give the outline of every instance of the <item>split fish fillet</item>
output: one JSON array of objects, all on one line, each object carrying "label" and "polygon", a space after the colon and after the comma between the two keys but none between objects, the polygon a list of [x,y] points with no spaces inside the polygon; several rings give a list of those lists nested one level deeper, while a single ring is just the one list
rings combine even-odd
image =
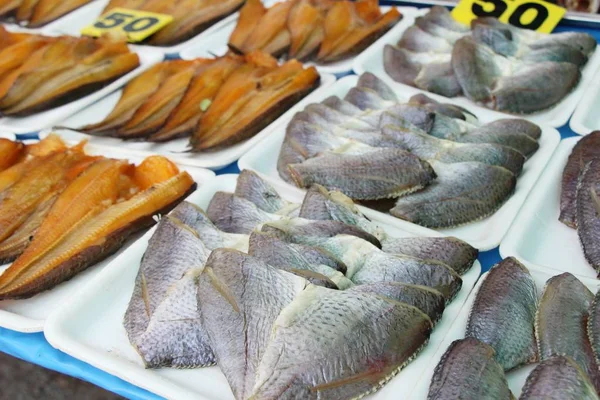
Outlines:
[{"label": "split fish fillet", "polygon": [[537,294],[535,283],[528,270],[514,258],[507,258],[492,268],[483,282],[477,294],[470,313],[465,335],[479,340],[491,346],[495,351],[495,358],[504,370],[508,371],[523,365],[538,362],[534,324],[536,316]]},{"label": "split fish fillet", "polygon": [[29,20],[27,26],[33,28],[45,25],[63,16],[92,1],[93,0],[66,0],[68,1],[60,0],[61,1],[53,0],[39,0],[37,3]]},{"label": "split fish fillet", "polygon": [[[274,323],[271,339],[256,370],[256,381],[252,393],[253,398],[269,399],[288,398],[321,399],[359,398],[376,390],[388,381],[413,359],[427,342],[432,328],[432,321],[417,308],[376,295],[349,291],[338,291],[312,286],[307,288],[285,307]],[[365,343],[364,337],[372,338]],[[357,345],[362,352],[356,353]]]},{"label": "split fish fillet", "polygon": [[442,356],[440,361],[436,367],[429,387],[428,400],[476,400],[485,398],[494,399],[513,400],[514,398],[508,386],[507,380],[501,365],[496,361],[494,349],[490,346],[474,338],[467,337],[453,342]]},{"label": "split fish fillet", "polygon": [[7,139],[0,138],[0,172],[6,169],[19,162],[23,158],[25,151],[25,146],[22,142],[14,141]]},{"label": "split fish fillet", "polygon": [[209,254],[194,230],[177,219],[169,215],[162,218],[148,243],[148,247],[142,259],[129,305],[124,317],[124,325],[130,341],[141,355],[147,368],[168,367],[187,368],[211,365],[215,362],[213,354],[201,324],[197,306],[195,277],[200,274]]},{"label": "split fish fillet", "polygon": [[282,218],[280,215],[268,213],[260,209],[252,202],[243,198],[238,197],[231,193],[221,192],[216,192],[211,200],[207,209],[207,214],[216,227],[221,230],[228,233],[249,234],[258,225],[265,222],[276,220]]},{"label": "split fish fillet", "polygon": [[598,239],[600,236],[600,209],[599,188],[600,178],[599,174],[600,160],[594,159],[585,165],[580,174],[576,195],[576,225],[579,238],[583,251],[585,257],[588,262],[596,271],[600,273],[600,246],[598,246]]},{"label": "split fish fillet", "polygon": [[[254,172],[249,170],[242,170],[236,182],[235,195],[248,200],[255,204],[260,209],[269,213],[296,216],[298,205],[289,202],[283,199],[271,185]],[[319,219],[317,218],[303,217],[309,219]]]}]

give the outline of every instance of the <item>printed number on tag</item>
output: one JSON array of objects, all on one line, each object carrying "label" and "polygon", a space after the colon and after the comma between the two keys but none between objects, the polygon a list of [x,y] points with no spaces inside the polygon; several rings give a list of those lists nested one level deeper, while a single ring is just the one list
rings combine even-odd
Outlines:
[{"label": "printed number on tag", "polygon": [[542,0],[461,0],[452,12],[453,17],[458,21],[470,26],[471,21],[479,17],[492,17],[497,18],[502,22],[521,28],[533,30],[543,33],[550,33],[560,21],[566,12],[566,9]]},{"label": "printed number on tag", "polygon": [[98,37],[106,33],[112,33],[126,37],[129,42],[139,42],[155,33],[173,21],[173,17],[169,15],[121,8],[114,8],[98,18],[98,20],[91,25],[87,26],[81,31],[82,35]]}]

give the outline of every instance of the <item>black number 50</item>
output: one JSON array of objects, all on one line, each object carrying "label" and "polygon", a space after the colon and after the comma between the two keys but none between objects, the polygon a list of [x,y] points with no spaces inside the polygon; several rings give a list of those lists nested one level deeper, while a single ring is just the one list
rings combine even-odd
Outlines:
[{"label": "black number 50", "polygon": [[507,9],[507,5],[504,1],[500,0],[482,0],[486,3],[491,4],[495,7],[490,11],[486,11],[480,4],[474,3],[472,6],[472,11],[476,16],[481,17],[490,17],[499,18]]},{"label": "black number 50", "polygon": [[[127,22],[131,18],[135,18],[135,16],[131,14],[116,12],[106,16],[102,20],[98,21],[94,24],[95,27],[101,29],[112,29]],[[126,24],[122,29],[126,32],[138,32],[146,30],[159,22],[159,19],[154,17],[140,17]]]}]

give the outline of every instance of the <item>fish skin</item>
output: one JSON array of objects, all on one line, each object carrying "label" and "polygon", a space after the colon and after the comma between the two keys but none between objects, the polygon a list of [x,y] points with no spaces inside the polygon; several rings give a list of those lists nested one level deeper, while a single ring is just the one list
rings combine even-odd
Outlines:
[{"label": "fish skin", "polygon": [[329,192],[323,187],[319,185],[314,185],[306,191],[304,199],[300,208],[299,217],[311,220],[329,220],[338,221],[350,225],[356,226],[374,236],[381,241],[387,236],[385,231],[371,221],[360,212],[350,198],[340,192],[334,191]]},{"label": "fish skin", "polygon": [[[564,62],[540,62],[533,65],[521,68],[518,73],[498,79],[493,85],[488,103],[490,107],[496,110],[518,114],[531,113],[547,109],[560,102],[577,84],[581,77],[581,72],[576,65]],[[549,87],[547,82],[554,82]]]},{"label": "fish skin", "polygon": [[518,56],[519,53],[524,51],[523,46],[518,39],[518,36],[513,35],[512,30],[499,22],[492,24],[487,23],[488,18],[476,18],[471,23],[471,33],[474,40],[490,47],[495,53],[505,56]]},{"label": "fish skin", "polygon": [[510,400],[514,399],[510,390],[502,367],[495,359],[494,348],[474,338],[467,338],[453,342],[442,356],[440,361],[435,369],[429,389],[427,400],[458,400],[501,399]]},{"label": "fish skin", "polygon": [[217,228],[201,208],[184,200],[176,207],[171,211],[170,216],[177,219],[198,233],[200,239],[208,250],[212,250],[223,247],[236,249],[245,252],[248,248],[248,236],[246,235],[227,233],[222,231]]},{"label": "fish skin", "polygon": [[600,365],[600,291],[595,296],[590,308],[588,320],[587,325],[587,333],[590,344],[592,349],[594,353],[594,357],[597,364]]},{"label": "fish skin", "polygon": [[228,249],[217,249],[212,252],[198,281],[198,302],[202,323],[207,333],[218,364],[228,381],[236,399],[247,399],[251,393],[259,363],[269,344],[273,324],[280,313],[308,284],[306,280],[295,275],[272,267],[246,254]]},{"label": "fish skin", "polygon": [[52,0],[39,0],[27,25],[30,28],[34,28],[43,26],[89,3],[91,0],[58,1]]},{"label": "fish skin", "polygon": [[462,92],[462,88],[455,74],[451,62],[441,62],[423,65],[414,81],[415,86],[421,89],[448,97],[454,97],[460,95]]},{"label": "fish skin", "polygon": [[[539,356],[542,361],[557,355],[570,356],[583,369],[590,378],[597,390],[600,382],[600,374],[587,333],[587,321],[591,304],[595,297],[586,286],[570,273],[564,273],[548,279],[539,302],[535,325]],[[560,327],[559,331],[555,327]]]},{"label": "fish skin", "polygon": [[344,100],[354,105],[364,111],[368,110],[372,110],[385,109],[395,104],[395,102],[386,101],[382,98],[374,91],[368,88],[362,87],[354,87],[345,95]]},{"label": "fish skin", "polygon": [[186,275],[191,268],[198,268],[200,273],[210,253],[199,239],[196,232],[173,217],[165,216],[160,221],[154,233],[150,239],[136,278],[132,296],[125,314],[123,322],[130,341],[142,357],[146,368],[172,367],[185,368],[206,366],[215,364],[215,359],[199,319],[194,278]]},{"label": "fish skin", "polygon": [[245,40],[253,31],[267,10],[263,5],[261,0],[247,0],[241,8],[239,14],[238,20],[234,30],[231,34],[228,41],[228,47],[236,53],[241,54],[243,53],[242,48]]},{"label": "fish skin", "polygon": [[479,251],[467,243],[459,239],[452,237],[408,237],[404,238],[388,238],[382,242],[382,250],[388,253],[397,254],[401,254],[422,259],[432,259],[444,263],[453,269],[457,274],[462,275],[468,271],[473,265],[478,256]]},{"label": "fish skin", "polygon": [[310,1],[305,0],[296,3],[289,13],[287,21],[287,28],[290,33],[291,39],[290,49],[288,53],[288,58],[295,58],[301,60],[307,59],[315,54],[324,38],[325,34],[323,25],[324,19],[322,14],[318,8],[312,5]]},{"label": "fish skin", "polygon": [[453,43],[464,36],[466,32],[460,32],[450,29],[448,29],[438,24],[426,14],[425,16],[421,16],[416,18],[414,24],[424,31],[434,36],[443,38],[451,43]]},{"label": "fish skin", "polygon": [[9,140],[10,139],[0,138],[0,172],[19,162],[23,159],[24,154],[25,150],[25,145],[21,142]]},{"label": "fish skin", "polygon": [[500,119],[487,123],[472,130],[465,136],[471,140],[476,140],[479,135],[489,138],[495,137],[496,143],[508,146],[514,148],[527,156],[534,153],[540,147],[537,142],[540,138],[542,132],[539,126],[523,119],[514,119]]},{"label": "fish skin", "polygon": [[535,283],[528,270],[514,258],[510,257],[502,261],[491,269],[482,284],[475,298],[469,317],[466,329],[465,336],[472,337],[490,345],[495,351],[495,357],[504,370],[508,371],[523,365],[538,361],[534,325],[536,316],[537,294]]},{"label": "fish skin", "polygon": [[564,168],[561,183],[560,214],[559,221],[572,228],[577,228],[577,187],[583,170],[588,163],[597,158],[600,158],[600,131],[595,131],[581,138],[574,147]]},{"label": "fish skin", "polygon": [[385,82],[372,73],[366,72],[359,76],[356,87],[369,89],[373,91],[383,99],[389,101],[398,102],[399,100],[396,94],[393,89],[388,86]]},{"label": "fish skin", "polygon": [[421,69],[421,65],[416,63],[411,60],[406,51],[390,44],[386,44],[384,48],[384,68],[386,73],[395,81],[409,85],[415,86],[415,81]]},{"label": "fish skin", "polygon": [[243,198],[235,196],[233,193],[228,193],[219,191],[215,193],[208,206],[206,212],[210,219],[215,225],[219,229],[224,232],[242,234],[248,234],[259,224],[281,218],[279,215],[268,213],[260,209],[252,202]]},{"label": "fish skin", "polygon": [[436,24],[449,30],[457,32],[468,33],[469,28],[462,24],[457,22],[452,16],[447,8],[442,6],[434,5],[426,15],[426,18]]},{"label": "fish skin", "polygon": [[592,383],[582,369],[569,357],[561,356],[557,356],[541,362],[529,375],[522,390],[519,400],[580,400],[596,400],[599,398]]},{"label": "fish skin", "polygon": [[466,97],[476,102],[487,101],[491,98],[492,87],[501,73],[500,68],[496,61],[496,56],[491,49],[477,43],[470,37],[464,37],[456,42],[452,51],[452,66],[455,75]]},{"label": "fish skin", "polygon": [[559,62],[567,62],[575,65],[581,68],[587,63],[588,59],[586,55],[577,49],[568,45],[559,44],[534,50],[521,57],[521,60],[534,63],[546,61]]},{"label": "fish skin", "polygon": [[[334,291],[312,286],[298,295],[296,299],[285,308],[275,322],[271,341],[257,370],[257,377],[251,398],[270,399],[290,398],[299,399],[328,399],[359,398],[378,389],[410,362],[427,342],[432,328],[432,323],[426,315],[414,307],[375,295],[348,291]],[[360,355],[352,350],[362,348]],[[371,339],[364,341],[365,336]]]},{"label": "fish skin", "polygon": [[234,194],[238,197],[244,198],[252,202],[260,209],[269,213],[275,213],[292,208],[292,214],[296,213],[296,207],[289,202],[283,199],[275,189],[255,172],[248,170],[242,170],[237,180]]},{"label": "fish skin", "polygon": [[580,175],[579,182],[577,186],[576,209],[576,221],[577,231],[584,255],[589,264],[600,274],[600,248],[597,244],[600,236],[600,203],[598,199],[598,185],[600,182],[599,172],[600,160],[594,159],[585,165]]},{"label": "fish skin", "polygon": [[563,32],[550,35],[545,35],[530,43],[529,46],[534,49],[544,48],[558,44],[566,45],[572,47],[586,55],[588,55],[596,49],[597,43],[594,37],[586,33],[580,32]]},{"label": "fish skin", "polygon": [[402,148],[421,158],[426,160],[431,159],[446,163],[451,163],[477,161],[489,165],[495,165],[503,167],[507,169],[517,176],[519,175],[522,170],[525,160],[524,156],[516,150],[500,145],[487,143],[483,144],[469,144],[457,143],[432,136],[408,131],[396,128],[392,126],[385,126],[382,131],[402,143]]},{"label": "fish skin", "polygon": [[343,100],[336,96],[331,96],[322,101],[322,104],[341,112],[346,115],[353,116],[361,114],[364,111],[349,102]]},{"label": "fish skin", "polygon": [[444,53],[448,53],[452,52],[452,44],[444,38],[438,37],[424,31],[416,25],[413,25],[407,29],[406,29],[397,45],[402,48],[419,53],[423,52]]},{"label": "fish skin", "polygon": [[445,115],[449,117],[457,119],[465,120],[467,119],[467,115],[475,119],[478,118],[477,117],[464,108],[447,103],[441,103],[433,99],[422,93],[411,96],[408,102],[410,104],[415,104],[424,106],[433,112]]},{"label": "fish skin", "polygon": [[[422,191],[398,199],[394,208],[390,209],[391,214],[399,218],[432,228],[453,227],[484,218],[490,215],[500,208],[514,191],[516,184],[516,177],[509,171],[501,167],[472,162],[449,164],[432,162],[438,176],[438,180]],[[449,198],[454,200],[448,203]]]},{"label": "fish skin", "polygon": [[298,218],[292,219],[282,219],[277,221],[273,221],[263,224],[259,231],[276,236],[291,243],[304,244],[310,245],[311,241],[324,239],[334,237],[338,235],[345,235],[354,236],[368,242],[377,248],[381,249],[381,243],[376,237],[364,231],[357,227],[349,225],[336,221],[311,221]]},{"label": "fish skin", "polygon": [[315,113],[319,115],[328,122],[334,124],[357,130],[369,131],[373,130],[373,125],[358,118],[350,117],[340,112],[320,103],[314,103],[305,107],[304,112],[309,113]]},{"label": "fish skin", "polygon": [[424,286],[412,285],[399,282],[380,282],[378,283],[359,285],[346,289],[351,291],[376,294],[410,305],[419,309],[429,317],[434,325],[441,319],[445,306],[445,297],[438,291],[429,287]]},{"label": "fish skin", "polygon": [[[403,150],[386,148],[388,149],[374,149],[353,154],[326,153],[298,164],[287,165],[296,186],[305,188],[318,183],[330,190],[338,190],[353,199],[367,200],[393,197],[425,187],[437,176],[428,163]],[[365,171],[369,171],[368,176],[364,175]]]}]

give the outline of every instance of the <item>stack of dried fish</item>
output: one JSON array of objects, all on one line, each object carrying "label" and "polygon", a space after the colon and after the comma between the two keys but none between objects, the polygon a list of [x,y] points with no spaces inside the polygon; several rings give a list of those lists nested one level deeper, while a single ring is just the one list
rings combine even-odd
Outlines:
[{"label": "stack of dried fish", "polygon": [[473,21],[470,30],[454,20],[444,7],[436,6],[425,16],[417,18],[414,25],[407,29],[396,46],[386,45],[384,53],[384,66],[386,71],[394,80],[448,97],[464,96],[489,108],[510,113],[525,114],[547,109],[562,100],[577,84],[581,76],[580,69],[584,66],[597,44],[593,37],[585,33],[570,32],[546,35],[504,24],[493,18],[479,18]]},{"label": "stack of dried fish", "polygon": [[59,18],[92,1],[93,0],[0,0],[0,18],[7,20],[15,19],[18,24],[26,25],[31,28],[40,27],[49,23]]},{"label": "stack of dried fish", "polygon": [[126,43],[105,38],[94,39],[85,37],[78,38],[65,36],[49,37],[34,34],[10,33],[0,26],[0,113],[9,116],[21,116],[59,106],[84,96],[113,81],[139,66],[138,55],[130,52]]},{"label": "stack of dried fish", "polygon": [[115,8],[125,8],[170,15],[174,18],[171,23],[146,39],[144,43],[157,46],[170,46],[178,44],[193,37],[234,12],[244,4],[244,0],[173,0],[169,1],[159,0],[111,0],[104,10],[103,14]]},{"label": "stack of dried fish", "polygon": [[53,287],[118,250],[132,234],[154,224],[154,214],[168,212],[196,187],[188,172],[181,172],[167,159],[157,156],[148,157],[137,167],[126,161],[87,155],[83,149],[84,143],[70,148],[55,136],[50,136],[37,144],[30,146],[0,142],[0,157],[3,161],[6,154],[17,160],[0,172],[0,264],[15,261],[0,276],[0,299],[26,298]]},{"label": "stack of dried fish", "polygon": [[213,59],[175,60],[162,62],[142,74],[126,85],[119,101],[111,113],[101,122],[80,128],[84,132],[95,135],[119,137],[125,139],[144,138],[149,141],[161,142],[192,134],[191,145],[193,151],[200,151],[232,145],[251,137],[277,118],[290,107],[313,90],[319,83],[319,75],[314,67],[305,68],[295,59],[280,65],[270,55],[260,52],[254,52],[245,56],[229,55]]},{"label": "stack of dried fish", "polygon": [[[482,125],[466,110],[456,106],[439,103],[423,95],[413,96],[408,103],[399,103],[395,93],[374,75],[366,73],[361,76],[356,87],[350,90],[343,100],[332,96],[321,103],[308,105],[304,111],[297,113],[288,125],[278,161],[278,172],[283,179],[305,188],[317,183],[331,190],[339,190],[353,199],[365,201],[399,198],[390,212],[394,216],[428,227],[452,227],[487,217],[499,209],[512,193],[525,160],[537,150],[541,131],[538,126],[524,120],[505,119]],[[385,207],[390,210],[390,204],[370,204],[378,208]]]},{"label": "stack of dried fish", "polygon": [[434,373],[430,388],[428,399],[455,399],[472,400],[488,398],[509,400],[513,398],[507,384],[505,373],[525,365],[539,362],[538,366],[531,372],[523,389],[520,399],[559,399],[563,400],[598,399],[597,391],[600,387],[600,371],[598,365],[600,350],[600,314],[599,293],[595,295],[573,275],[566,273],[552,277],[547,281],[539,302],[535,283],[528,270],[513,258],[508,258],[492,268],[480,287],[471,310],[466,330],[466,339],[455,341],[443,356]]},{"label": "stack of dried fish", "polygon": [[149,368],[168,366],[189,368],[218,364],[228,380],[236,399],[320,398],[343,399],[357,398],[376,390],[414,358],[427,341],[435,323],[440,319],[445,306],[461,288],[461,275],[471,267],[478,251],[455,238],[392,238],[361,214],[345,195],[315,187],[308,192],[301,204],[289,203],[254,173],[242,171],[234,193],[216,192],[206,212],[185,201],[159,222],[144,254],[124,323],[130,340]]},{"label": "stack of dried fish", "polygon": [[559,220],[569,227],[577,230],[585,257],[589,264],[600,274],[600,150],[600,131],[594,131],[580,140],[573,148],[563,172],[560,202],[560,213]]},{"label": "stack of dried fish", "polygon": [[366,48],[395,25],[402,17],[399,11],[394,7],[384,14],[380,10],[377,0],[359,0],[354,2],[346,0],[284,0],[267,9],[263,5],[260,0],[248,0],[240,12],[238,23],[229,40],[229,46],[235,53],[244,54],[258,50],[277,56],[285,55],[290,59],[295,58],[301,60],[313,59],[318,62],[324,63],[337,61],[359,53]]}]

